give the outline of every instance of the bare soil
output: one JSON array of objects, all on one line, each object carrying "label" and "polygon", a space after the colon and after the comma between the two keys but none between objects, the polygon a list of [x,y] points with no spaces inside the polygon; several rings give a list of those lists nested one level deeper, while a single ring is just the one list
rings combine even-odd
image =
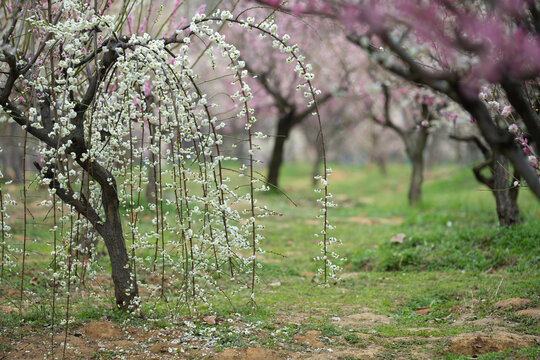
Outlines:
[{"label": "bare soil", "polygon": [[[381,337],[371,330],[376,325],[395,323],[393,319],[363,308],[342,309],[351,314],[340,317],[328,317],[328,309],[316,309],[320,319],[327,319],[329,324],[345,329],[356,336],[357,341],[349,341],[347,337],[325,336],[321,330],[306,330],[293,335],[288,342],[275,345],[273,349],[256,346],[222,348],[208,347],[201,341],[188,337],[180,330],[168,330],[155,328],[146,330],[138,327],[122,327],[109,321],[93,321],[69,330],[67,334],[59,332],[53,338],[32,328],[20,329],[29,335],[22,337],[0,337],[1,348],[10,350],[0,354],[0,359],[62,359],[99,359],[103,358],[118,359],[214,359],[218,360],[331,359],[374,359],[388,356],[388,350],[403,344],[410,344],[405,353],[395,352],[393,359],[431,359],[439,356],[441,348],[448,352],[470,356],[540,345],[540,336],[526,335],[515,332],[510,326],[506,326],[503,318],[487,317],[471,321],[482,330],[450,336],[423,335],[442,330],[435,327],[412,328],[406,329],[411,335],[398,337]],[[280,314],[275,317],[277,328],[293,323],[300,324],[314,318],[309,314],[293,314]],[[526,299],[508,299],[494,304],[494,308],[507,309],[524,307],[531,303]],[[538,318],[540,308],[517,310],[516,315]],[[209,325],[219,325],[221,320],[212,315],[198,319]],[[261,330],[255,336],[263,342],[270,336],[268,332]],[[18,310],[2,305],[0,311],[6,313]],[[463,312],[464,317],[471,315]]]}]

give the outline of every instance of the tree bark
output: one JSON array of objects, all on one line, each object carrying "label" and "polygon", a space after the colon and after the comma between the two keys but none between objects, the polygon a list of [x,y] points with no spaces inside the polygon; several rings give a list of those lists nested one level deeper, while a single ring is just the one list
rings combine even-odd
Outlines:
[{"label": "tree bark", "polygon": [[[473,172],[477,180],[488,187],[491,191],[496,201],[496,210],[500,226],[508,226],[520,223],[519,214],[519,207],[517,201],[520,188],[511,184],[515,180],[519,181],[521,178],[518,171],[514,171],[513,179],[510,179],[508,168],[508,160],[502,153],[491,150],[476,136],[463,137],[451,135],[450,138],[460,141],[472,142],[480,149],[486,160],[473,168]],[[487,177],[482,174],[482,170],[488,166],[492,177]]]},{"label": "tree bark", "polygon": [[283,163],[284,151],[284,146],[292,128],[296,124],[294,113],[290,112],[279,118],[277,131],[268,171],[268,184],[273,187],[277,188],[279,184],[279,173]]},{"label": "tree bark", "polygon": [[519,223],[519,210],[517,204],[517,194],[513,196],[510,191],[510,178],[508,170],[508,160],[502,154],[497,152],[493,157],[493,163],[492,167],[493,171],[493,187],[492,192],[496,201],[496,208],[500,226],[507,226],[514,225]]},{"label": "tree bark", "polygon": [[322,161],[323,163],[323,157],[324,155],[322,149],[322,144],[320,138],[319,136],[316,143],[316,156],[315,160],[313,164],[312,177],[312,186],[315,187],[319,181],[315,178],[321,175],[321,170],[320,172]]},{"label": "tree bark", "polygon": [[123,236],[122,223],[119,210],[119,203],[115,187],[103,190],[103,197],[102,201],[107,220],[99,232],[102,236],[106,245],[111,263],[112,275],[115,291],[116,305],[123,310],[128,310],[130,306],[136,305],[134,301],[138,294],[138,287],[134,277],[130,261],[127,253],[125,241]]},{"label": "tree bark", "polygon": [[7,122],[2,130],[4,135],[2,138],[0,145],[2,149],[0,156],[4,178],[6,180],[11,180],[17,183],[22,183],[22,154],[20,141],[23,136],[24,132],[20,129],[19,125],[13,122]]},{"label": "tree bark", "polygon": [[[421,201],[422,193],[422,186],[424,178],[423,176],[425,163],[424,160],[424,152],[426,147],[429,134],[427,128],[422,127],[414,133],[404,133],[403,136],[404,136],[403,140],[406,145],[406,151],[412,165],[412,170],[408,196],[409,205],[416,205]],[[427,111],[426,113],[426,119],[427,117]]]},{"label": "tree bark", "polygon": [[423,177],[424,165],[423,154],[422,152],[411,157],[412,167],[412,171],[409,189],[408,196],[409,205],[415,205],[421,201],[422,191]]}]

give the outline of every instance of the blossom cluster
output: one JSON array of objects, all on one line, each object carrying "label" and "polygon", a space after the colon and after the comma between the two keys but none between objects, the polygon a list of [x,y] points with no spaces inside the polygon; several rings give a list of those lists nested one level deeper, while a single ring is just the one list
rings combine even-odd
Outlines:
[{"label": "blossom cluster", "polygon": [[[139,275],[157,274],[160,282],[145,284],[153,298],[175,298],[178,307],[210,302],[209,296],[249,288],[253,301],[258,267],[257,254],[264,252],[261,218],[275,213],[257,202],[256,194],[269,188],[256,174],[256,139],[265,136],[252,128],[257,120],[250,102],[254,97],[247,81],[249,75],[237,49],[214,27],[227,24],[260,34],[262,39],[268,38],[279,51],[288,55],[300,80],[298,90],[305,90],[308,106],[316,106],[312,69],[288,35],[279,36],[277,27],[270,17],[259,24],[252,18],[240,20],[227,11],[217,11],[208,16],[202,10],[168,37],[155,37],[143,31],[122,35],[118,31],[126,24],[131,27],[129,14],[123,13],[116,17],[90,7],[83,1],[64,1],[62,10],[56,9],[59,21],[51,22],[37,7],[26,20],[29,27],[42,41],[42,48],[29,72],[17,79],[19,93],[13,98],[27,122],[24,130],[41,136],[39,171],[40,184],[48,187],[48,198],[40,205],[52,209],[53,225],[50,230],[53,237],[49,275],[53,282],[56,296],[64,292],[68,296],[82,284],[81,276],[93,277],[102,270],[93,258],[99,230],[110,221],[105,197],[114,194],[125,230],[119,240],[126,243],[133,285]],[[226,155],[223,132],[228,120],[219,116],[220,104],[207,92],[210,75],[201,73],[197,63],[201,53],[208,62],[206,70],[217,78],[227,74],[235,90],[228,97],[235,106],[234,118],[243,121],[245,140],[249,145],[249,162],[235,171],[228,170],[224,162],[238,159]],[[327,209],[332,206],[324,172],[324,239],[331,228],[327,221]],[[2,250],[10,229],[2,222]],[[201,50],[194,38],[210,45]],[[2,216],[9,199],[4,195],[1,212]],[[233,287],[223,285],[225,279],[241,286]],[[134,310],[141,303],[139,297],[131,305]],[[32,63],[33,59],[24,59],[19,66]],[[332,272],[337,268],[325,259]],[[14,115],[10,109],[4,108],[5,114]]]}]

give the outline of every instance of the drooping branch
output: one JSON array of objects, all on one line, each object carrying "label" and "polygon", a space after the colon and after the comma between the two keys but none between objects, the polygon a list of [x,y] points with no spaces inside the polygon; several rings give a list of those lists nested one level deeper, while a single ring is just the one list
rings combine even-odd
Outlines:
[{"label": "drooping branch", "polygon": [[103,226],[103,222],[98,214],[85,197],[81,194],[81,199],[74,198],[74,193],[72,189],[66,189],[62,187],[54,175],[53,171],[50,167],[43,173],[43,167],[38,162],[34,162],[34,165],[44,178],[49,180],[49,188],[54,189],[56,194],[63,202],[71,206],[79,213],[87,218],[88,220],[99,233]]}]

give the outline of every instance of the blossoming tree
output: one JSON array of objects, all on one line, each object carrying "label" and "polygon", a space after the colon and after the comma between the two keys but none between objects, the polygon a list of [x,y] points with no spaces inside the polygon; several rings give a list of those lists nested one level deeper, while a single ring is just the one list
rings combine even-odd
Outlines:
[{"label": "blossoming tree", "polygon": [[[539,95],[538,78],[540,71],[540,10],[538,2],[533,0],[471,1],[453,1],[441,0],[431,1],[385,0],[336,1],[324,0],[307,3],[295,2],[289,4],[282,1],[264,0],[262,2],[275,7],[282,5],[298,13],[313,14],[337,19],[344,27],[350,40],[365,50],[369,56],[387,70],[408,81],[426,86],[448,97],[459,104],[472,116],[484,138],[494,153],[499,152],[505,156],[524,180],[531,192],[540,200],[540,185],[537,147],[540,142],[540,122],[537,107]],[[502,96],[503,104],[496,104],[491,109],[480,89],[489,84]],[[519,131],[510,131],[514,119]],[[501,111],[511,112],[514,117],[502,116]],[[499,112],[494,115],[495,106]]]},{"label": "blossoming tree", "polygon": [[[246,64],[246,69],[253,75],[254,109],[264,109],[270,118],[276,118],[273,145],[268,164],[267,182],[274,187],[279,187],[279,173],[285,158],[285,145],[292,130],[313,116],[314,105],[305,107],[305,97],[309,97],[309,91],[299,88],[297,81],[289,76],[288,66],[293,59],[284,54],[273,51],[272,46],[278,45],[267,43],[253,43],[247,34],[238,32],[231,34],[239,49],[245,48],[250,50],[243,52],[242,57]],[[346,40],[342,33],[334,30],[336,25],[319,18],[315,23],[307,24],[300,21],[292,15],[277,12],[271,15],[282,31],[286,32],[285,38],[291,37],[302,44],[303,51],[313,67],[312,71],[318,75],[315,81],[318,88],[317,102],[326,119],[332,118],[338,106],[326,106],[328,101],[332,99],[338,99],[346,94],[352,71],[343,62],[342,55],[346,49],[355,50]],[[251,9],[249,15],[259,15],[264,12],[260,9]],[[320,51],[321,47],[325,49],[324,53]],[[331,59],[327,56],[332,53]]]},{"label": "blossoming tree", "polygon": [[[176,1],[171,9],[160,8],[148,11],[144,2],[131,2],[68,0],[60,2],[50,0],[41,2],[6,1],[2,5],[0,96],[1,112],[24,130],[24,155],[30,137],[38,139],[42,147],[35,164],[40,181],[48,187],[49,197],[42,202],[52,213],[51,271],[54,327],[54,303],[60,289],[67,291],[69,307],[70,286],[75,286],[74,277],[88,267],[76,254],[83,251],[77,240],[84,228],[92,228],[104,241],[109,255],[116,305],[122,309],[136,309],[140,301],[137,274],[159,272],[161,280],[160,288],[151,290],[159,299],[174,295],[182,305],[206,298],[205,289],[228,291],[216,284],[216,276],[228,277],[234,283],[239,272],[254,301],[257,261],[262,239],[258,217],[271,215],[271,211],[255,201],[256,192],[268,189],[255,175],[255,134],[251,128],[256,120],[251,101],[253,97],[239,52],[217,29],[227,24],[258,33],[291,57],[301,86],[309,95],[313,113],[318,116],[313,77],[297,46],[277,34],[277,27],[270,18],[257,23],[253,18],[234,17],[231,12],[215,10],[208,16],[201,10],[188,22],[174,17],[182,2]],[[220,131],[226,125],[218,115],[217,106],[203,90],[211,79],[200,77],[194,69],[201,53],[209,73],[222,63],[236,89],[228,96],[236,105],[235,117],[243,120],[250,160],[238,173],[247,175],[246,193],[238,193],[231,184],[231,173],[224,168],[223,138]],[[328,210],[331,205],[326,170],[321,178],[323,192],[322,235],[325,280],[331,269],[327,258]],[[4,218],[6,202],[0,190],[2,249],[2,270],[14,265],[9,255],[16,252],[6,241],[9,229]],[[27,233],[27,169],[23,169],[24,234],[22,247],[21,308],[24,288]],[[155,172],[155,202],[145,203],[143,196],[147,173],[144,158],[150,158]],[[152,219],[151,229],[141,221],[150,214]],[[204,47],[194,44],[200,39]]]},{"label": "blossoming tree", "polygon": [[[405,146],[405,151],[412,165],[412,170],[408,193],[408,200],[410,205],[416,204],[421,200],[422,188],[424,176],[424,158],[429,136],[434,129],[434,123],[438,118],[440,111],[446,104],[442,101],[423,89],[402,87],[398,87],[392,98],[391,86],[383,82],[381,86],[382,98],[381,104],[382,114],[377,115],[373,109],[375,100],[368,95],[363,99],[371,118],[375,123],[392,130],[399,136]],[[398,105],[405,124],[400,125],[392,118],[391,109],[391,103]]]}]

